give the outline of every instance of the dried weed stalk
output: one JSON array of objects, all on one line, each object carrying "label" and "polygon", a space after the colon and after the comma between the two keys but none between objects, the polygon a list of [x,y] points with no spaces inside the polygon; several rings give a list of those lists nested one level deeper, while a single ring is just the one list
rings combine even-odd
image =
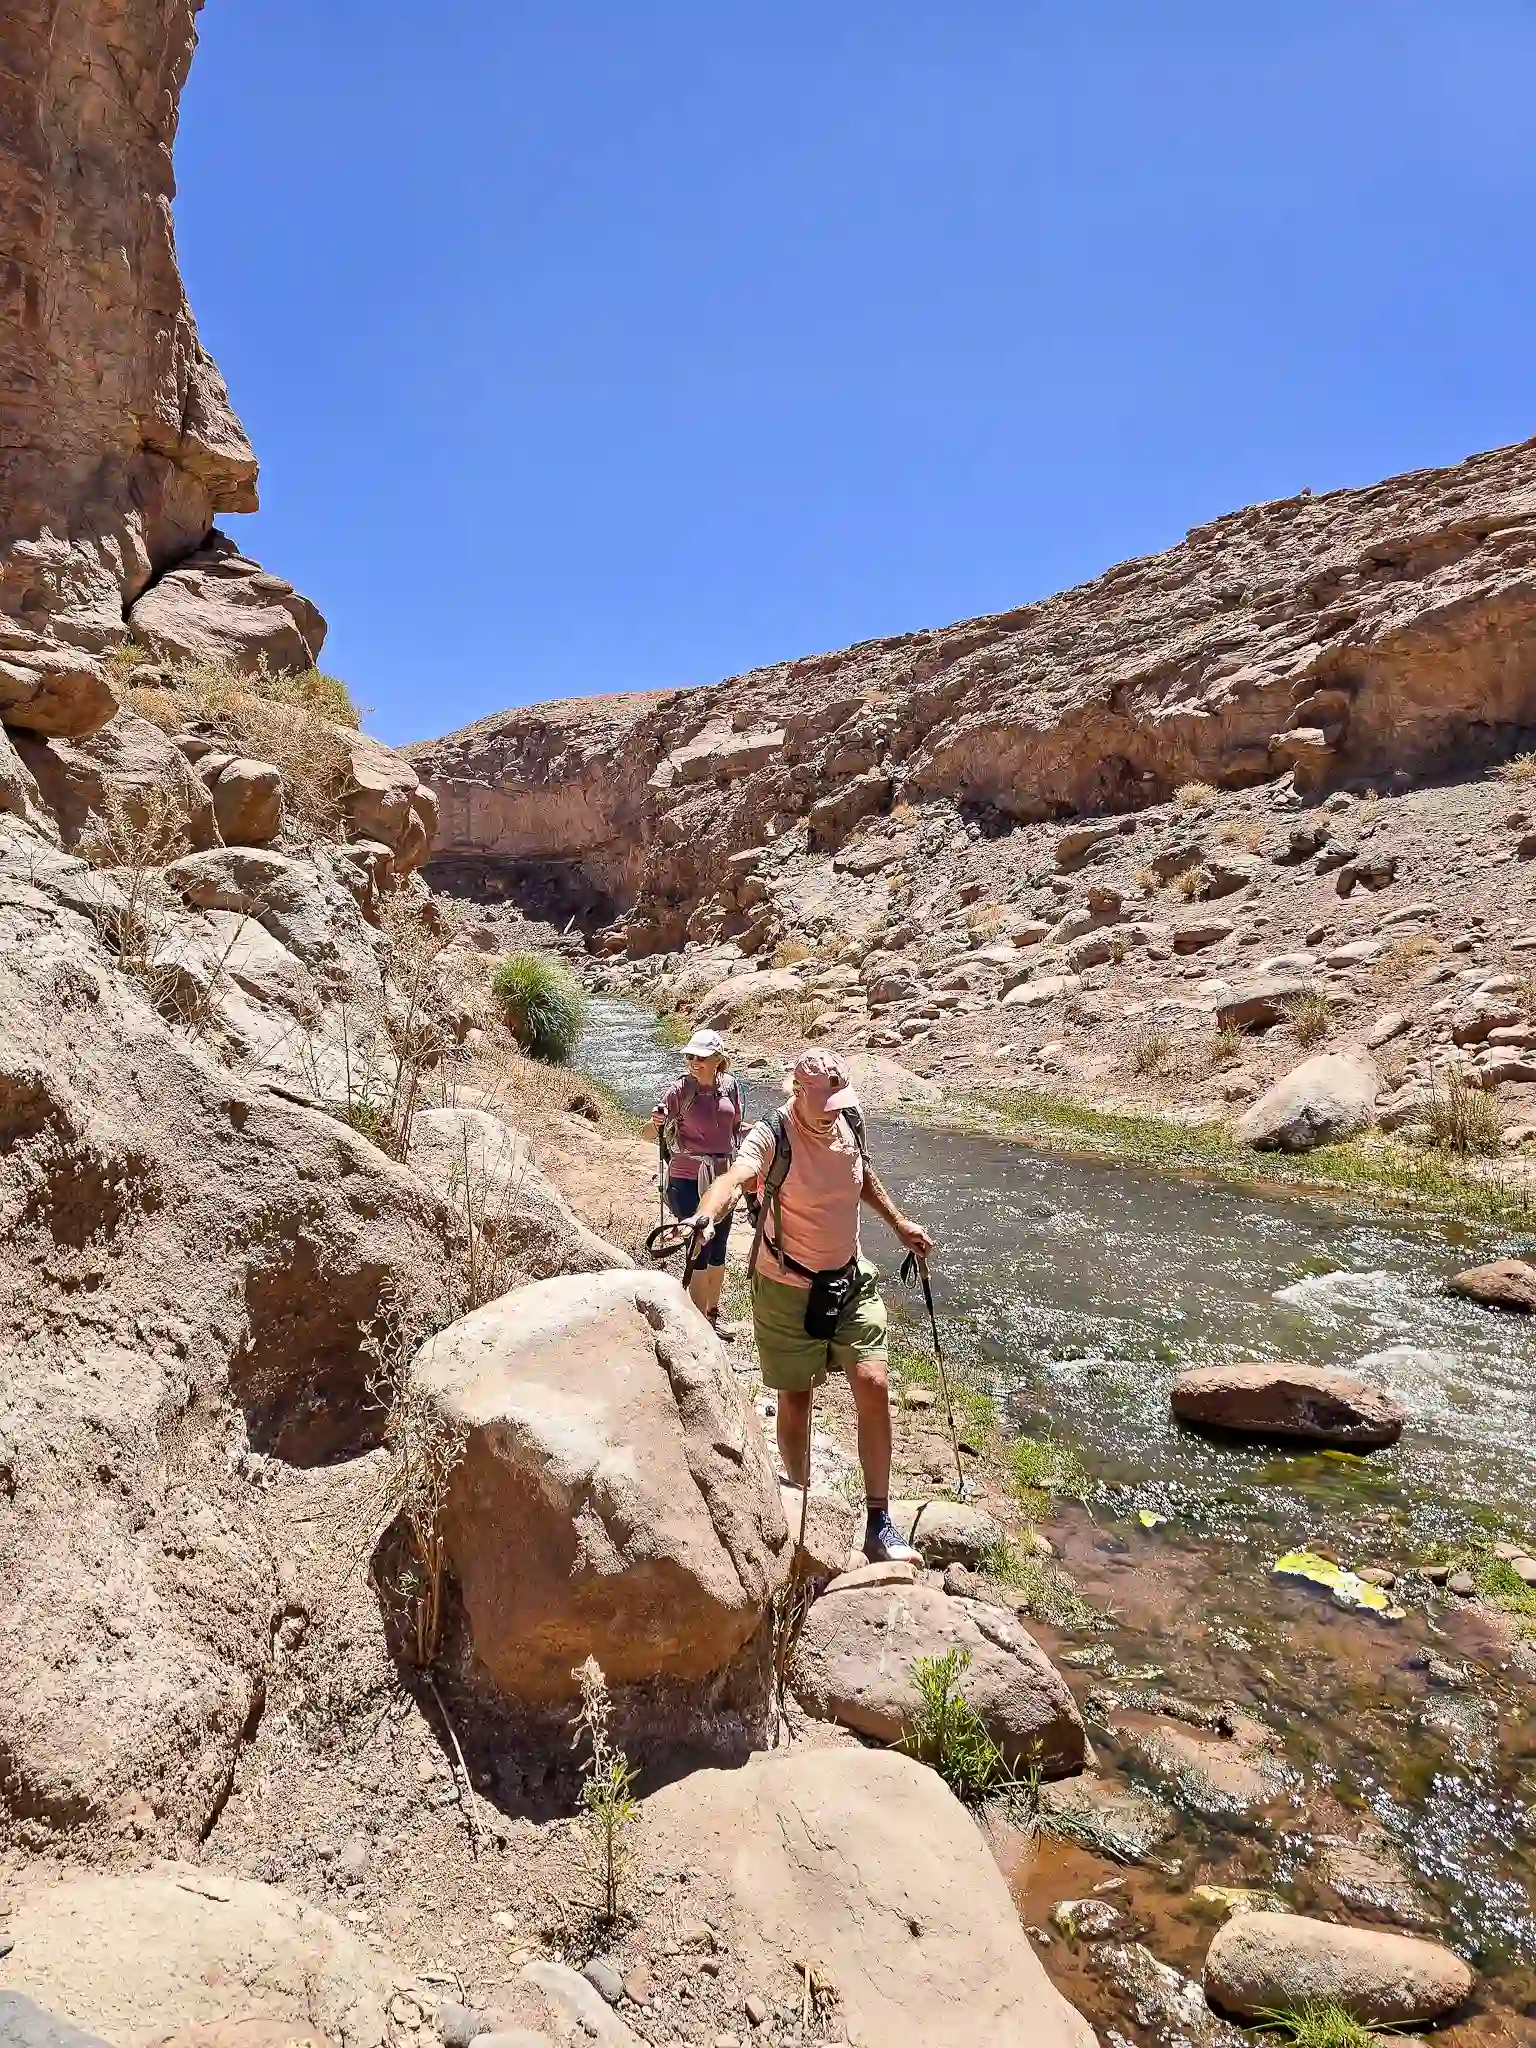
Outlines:
[{"label": "dried weed stalk", "polygon": [[612,1702],[602,1668],[591,1655],[573,1674],[580,1686],[582,1703],[575,1717],[575,1747],[585,1738],[592,1752],[583,1765],[583,1783],[580,1797],[587,1861],[601,1888],[603,1917],[610,1924],[617,1919],[626,1882],[633,1867],[641,1807],[634,1794],[638,1774],[611,1733]]}]

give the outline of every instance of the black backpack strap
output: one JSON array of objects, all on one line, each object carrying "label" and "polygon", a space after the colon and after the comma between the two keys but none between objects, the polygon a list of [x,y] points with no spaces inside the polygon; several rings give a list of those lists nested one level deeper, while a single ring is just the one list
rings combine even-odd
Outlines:
[{"label": "black backpack strap", "polygon": [[755,1276],[770,1211],[774,1212],[776,1238],[782,1243],[781,1209],[779,1191],[792,1163],[792,1145],[789,1134],[787,1112],[779,1107],[762,1120],[762,1126],[768,1129],[773,1140],[773,1150],[762,1174],[763,1192],[747,1266],[748,1279]]},{"label": "black backpack strap", "polygon": [[851,1105],[842,1111],[842,1115],[852,1134],[862,1159],[868,1164],[869,1160],[866,1126],[861,1109],[855,1105]]}]

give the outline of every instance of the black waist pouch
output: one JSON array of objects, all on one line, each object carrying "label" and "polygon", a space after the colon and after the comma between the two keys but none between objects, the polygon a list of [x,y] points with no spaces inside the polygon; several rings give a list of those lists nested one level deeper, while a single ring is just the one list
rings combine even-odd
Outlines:
[{"label": "black waist pouch", "polygon": [[850,1260],[844,1267],[814,1273],[809,1289],[803,1327],[808,1336],[819,1341],[832,1341],[841,1316],[857,1294],[860,1286],[860,1277],[856,1260]]}]

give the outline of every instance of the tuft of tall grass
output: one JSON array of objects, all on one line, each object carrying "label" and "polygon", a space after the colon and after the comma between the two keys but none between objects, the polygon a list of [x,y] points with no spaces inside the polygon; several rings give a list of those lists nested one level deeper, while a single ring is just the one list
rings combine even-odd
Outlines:
[{"label": "tuft of tall grass", "polygon": [[1308,1048],[1328,1038],[1332,1024],[1332,1015],[1327,996],[1319,991],[1298,996],[1289,1007],[1288,1016],[1293,1031],[1299,1044]]},{"label": "tuft of tall grass", "polygon": [[586,1017],[586,997],[568,969],[558,959],[535,953],[507,955],[492,979],[492,995],[506,1025],[521,1048],[535,1058],[553,1065],[570,1065],[580,1040]]},{"label": "tuft of tall grass", "polygon": [[1497,1156],[1503,1149],[1504,1118],[1492,1095],[1470,1085],[1454,1067],[1435,1079],[1425,1117],[1436,1145],[1447,1152],[1463,1155]]}]

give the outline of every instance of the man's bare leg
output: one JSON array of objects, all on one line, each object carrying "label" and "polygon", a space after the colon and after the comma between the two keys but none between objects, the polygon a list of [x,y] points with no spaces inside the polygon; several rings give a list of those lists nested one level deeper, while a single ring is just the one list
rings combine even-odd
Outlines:
[{"label": "man's bare leg", "polygon": [[883,1502],[888,1499],[892,1453],[892,1425],[890,1416],[886,1361],[883,1357],[853,1362],[846,1371],[855,1406],[858,1448],[867,1498]]},{"label": "man's bare leg", "polygon": [[775,1391],[777,1440],[784,1471],[791,1483],[799,1488],[805,1485],[809,1466],[809,1428],[812,1396],[810,1392]]}]

